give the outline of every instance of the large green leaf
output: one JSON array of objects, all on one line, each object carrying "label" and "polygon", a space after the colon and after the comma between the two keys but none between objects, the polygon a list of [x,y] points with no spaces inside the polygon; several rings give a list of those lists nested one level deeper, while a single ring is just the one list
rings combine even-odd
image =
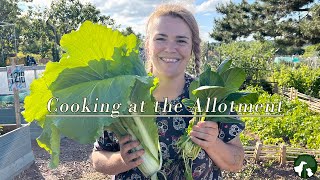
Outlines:
[{"label": "large green leaf", "polygon": [[232,63],[232,60],[225,60],[218,66],[217,71],[217,73],[221,75],[222,73],[229,69]]},{"label": "large green leaf", "polygon": [[246,76],[244,70],[240,68],[236,67],[235,68],[231,68],[227,70],[222,73],[221,72],[221,76],[224,82],[226,88],[230,89],[232,91],[237,91],[243,83],[245,79]]},{"label": "large green leaf", "polygon": [[[153,104],[150,99],[149,89],[153,84],[153,78],[144,78],[142,82],[139,77],[134,75],[122,75],[100,80],[96,80],[96,76],[87,76],[87,78],[83,78],[84,83],[81,83],[79,78],[76,84],[71,86],[67,83],[79,74],[71,72],[75,69],[75,72],[82,72],[82,74],[91,74],[91,67],[81,67],[77,68],[64,70],[53,85],[54,89],[53,96],[58,97],[59,101],[56,103],[56,107],[60,107],[64,103],[80,104],[80,108],[78,112],[73,112],[55,113],[64,115],[69,114],[75,115],[92,114],[103,114],[105,115],[112,114],[112,106],[115,104],[121,104],[120,109],[113,110],[119,114],[126,114],[131,97],[135,97],[135,101],[144,101],[149,104]],[[102,117],[77,117],[63,118],[59,117],[57,118],[53,118],[53,123],[61,133],[68,137],[76,140],[82,143],[88,143],[92,142],[101,135],[101,131],[104,126],[108,126],[114,122],[119,121],[119,118],[106,117],[100,118]],[[137,80],[139,81],[140,93],[149,98],[140,99],[141,97],[136,91],[132,93],[132,90]],[[154,119],[149,118],[150,123],[148,125],[153,131],[156,136],[157,134],[157,127],[154,123]],[[101,113],[101,103],[107,103],[111,106],[108,113],[106,107]],[[87,104],[87,109],[81,107],[82,104]],[[93,112],[95,105],[97,105],[96,112]],[[112,62],[114,61],[108,61],[105,65]],[[92,77],[92,81],[87,79]],[[84,98],[86,98],[86,103],[84,102]],[[109,68],[105,68],[106,72]],[[83,110],[88,112],[80,112]],[[154,140],[157,142],[158,138]]]},{"label": "large green leaf", "polygon": [[200,84],[199,80],[195,80],[193,81],[192,81],[189,87],[189,99],[193,100],[194,102],[196,99],[196,98],[192,92],[193,92],[193,90],[197,89],[200,85]]},{"label": "large green leaf", "polygon": [[239,103],[243,103],[250,104],[248,103],[254,104],[258,101],[259,95],[256,93],[241,92],[237,92],[235,93],[231,93],[226,99],[226,101],[230,101],[229,102],[233,101],[238,104]]},{"label": "large green leaf", "polygon": [[205,71],[202,73],[201,73],[199,78],[200,86],[224,86],[224,82],[220,75],[218,73],[211,71],[211,70],[208,66]]},{"label": "large green leaf", "polygon": [[[55,92],[52,94],[56,97],[59,97],[59,101],[57,104],[58,108],[63,102],[71,103],[83,104],[84,98],[88,99],[87,100],[88,108],[91,112],[81,112],[82,108],[77,112],[72,112],[60,113],[63,114],[79,114],[77,115],[86,114],[106,114],[104,115],[112,114],[112,106],[117,103],[121,104],[120,108],[114,111],[119,111],[120,114],[123,114],[126,110],[128,106],[127,102],[130,97],[132,88],[135,82],[136,78],[135,76],[125,75],[123,76],[119,76],[103,80],[98,80],[81,83]],[[96,131],[97,134],[102,128],[103,124],[98,122],[104,120],[106,126],[118,119],[109,117],[111,118],[70,118],[70,120],[65,118],[58,120],[57,124],[56,124],[63,134],[80,142],[87,143],[94,140],[96,136],[92,136],[92,132]],[[107,102],[110,106],[109,112],[106,112],[106,106],[104,106],[103,112],[100,112],[101,108],[101,103],[106,104]],[[69,130],[73,123],[74,124],[74,129],[76,125],[77,130]],[[87,136],[83,136],[82,131],[90,133]],[[97,104],[97,112],[94,112],[94,105]],[[91,140],[86,138],[91,137]],[[85,138],[88,141],[84,141]],[[95,99],[98,98],[98,101]]]},{"label": "large green leaf", "polygon": [[52,94],[48,87],[46,80],[44,77],[41,78],[33,80],[31,86],[30,84],[30,88],[31,94],[25,98],[24,103],[24,109],[25,109],[22,113],[22,114],[27,122],[31,122],[35,120],[37,120],[39,125],[43,128],[45,121],[45,117],[48,113],[47,106],[47,104],[50,98],[52,98]]},{"label": "large green leaf", "polygon": [[51,84],[50,89],[52,91],[56,91],[60,88],[64,88],[88,81],[101,80],[122,75],[130,75],[147,76],[147,74],[142,63],[138,57],[136,53],[131,53],[130,56],[124,56],[122,48],[115,48],[115,53],[113,57],[117,60],[106,60],[102,59],[98,61],[99,60],[92,60],[88,62],[88,66],[69,69],[66,69],[58,75],[64,78],[58,78],[55,82]]},{"label": "large green leaf", "polygon": [[197,98],[198,96],[201,106],[205,107],[207,103],[207,99],[210,98],[211,100],[210,104],[212,104],[212,101],[216,98],[217,100],[215,101],[219,102],[225,98],[229,95],[229,89],[225,88],[226,87],[216,86],[202,86],[193,91],[193,93]]},{"label": "large green leaf", "polygon": [[49,117],[47,117],[44,123],[43,127],[43,131],[40,136],[40,137],[37,138],[37,142],[40,147],[43,148],[48,151],[51,155],[51,160],[49,166],[52,168],[58,167],[57,166],[59,162],[60,148],[60,133],[59,131],[53,123],[53,119]]},{"label": "large green leaf", "polygon": [[128,55],[132,52],[137,52],[137,39],[134,35],[124,36],[118,31],[113,30],[102,25],[94,24],[89,21],[85,21],[77,31],[73,31],[69,34],[62,36],[60,44],[62,48],[65,52],[59,62],[51,62],[47,63],[43,76],[36,80],[34,80],[30,86],[31,94],[25,98],[24,109],[23,115],[27,122],[31,122],[37,120],[40,125],[43,126],[45,117],[48,113],[46,106],[47,102],[52,96],[52,92],[48,88],[57,78],[64,69],[87,66],[89,61],[104,59],[111,60],[114,55],[115,46],[119,48],[125,46],[126,50],[125,54]]},{"label": "large green leaf", "polygon": [[183,105],[188,108],[193,108],[195,105],[195,101],[194,101],[190,99],[186,99],[186,98],[182,100]]},{"label": "large green leaf", "polygon": [[[157,85],[157,80],[152,77],[148,76],[141,61],[138,57],[136,39],[135,35],[123,36],[119,31],[115,31],[102,25],[93,24],[90,22],[85,22],[78,31],[73,31],[69,34],[63,36],[61,40],[61,46],[65,51],[60,62],[48,63],[45,71],[42,77],[32,83],[31,88],[31,95],[26,98],[24,117],[30,122],[36,119],[40,123],[43,128],[43,132],[37,140],[39,145],[44,148],[52,154],[51,166],[56,167],[59,161],[60,134],[76,140],[82,143],[90,143],[100,136],[105,126],[110,126],[114,123],[121,123],[121,118],[101,117],[89,117],[81,116],[87,114],[93,115],[101,114],[106,115],[114,113],[125,114],[128,112],[129,104],[133,102],[137,103],[143,101],[147,104],[145,109],[146,113],[151,114],[151,108],[153,104],[151,97],[151,92]],[[154,117],[147,119],[141,119],[148,132],[148,136],[152,137],[154,148],[143,147],[152,153],[155,158],[158,158],[158,148],[159,146],[157,128]],[[74,115],[74,117],[48,116],[47,103],[53,97],[60,99],[51,103],[52,111],[56,106],[58,111],[49,115]],[[60,112],[60,106],[65,108],[67,103],[69,106],[69,111],[65,112]],[[71,104],[74,107],[80,106],[78,110],[70,112]],[[120,109],[113,109],[113,105],[121,103]],[[105,111],[107,107],[105,103],[109,103],[109,112]],[[103,112],[100,111],[103,102],[105,108]],[[124,129],[118,129],[118,132],[125,132]],[[137,137],[143,137],[138,134]]]},{"label": "large green leaf", "polygon": [[114,52],[114,48],[118,47],[119,48],[125,46],[126,51],[126,55],[129,55],[132,51],[137,52],[137,38],[132,34],[128,36],[123,36],[121,32],[114,30],[103,25],[95,24],[89,21],[85,21],[81,26],[79,30],[73,31],[69,34],[64,35],[61,39],[60,44],[62,48],[65,52],[61,58],[60,63],[64,66],[72,68],[72,67],[87,66],[90,60],[112,59]]}]

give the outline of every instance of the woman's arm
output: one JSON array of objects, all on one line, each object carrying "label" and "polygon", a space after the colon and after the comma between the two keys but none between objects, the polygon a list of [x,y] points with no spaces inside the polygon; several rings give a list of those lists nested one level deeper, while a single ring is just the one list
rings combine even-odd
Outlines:
[{"label": "woman's arm", "polygon": [[244,158],[244,150],[240,141],[239,137],[236,137],[227,143],[225,143],[221,140],[218,137],[217,140],[216,147],[211,148],[206,151],[210,157],[215,163],[216,165],[222,169],[229,171],[236,172],[242,169],[243,162]]},{"label": "woman's arm", "polygon": [[125,165],[120,154],[120,152],[99,151],[98,151],[93,151],[91,157],[94,169],[99,172],[106,174],[112,175],[116,175],[118,174],[126,171],[130,169]]},{"label": "woman's arm", "polygon": [[217,123],[208,121],[204,121],[199,123],[193,127],[191,134],[191,140],[197,144],[204,149],[209,156],[219,168],[230,171],[235,172],[241,169],[243,164],[244,156],[244,150],[241,142],[238,136],[226,143],[217,137],[219,132]]},{"label": "woman's arm", "polygon": [[129,170],[140,165],[143,161],[143,160],[139,157],[143,155],[144,151],[142,150],[137,151],[130,153],[130,150],[138,146],[140,142],[134,141],[130,141],[131,137],[127,136],[119,140],[120,147],[120,151],[116,152],[104,151],[98,151],[94,150],[92,153],[91,157],[94,169],[99,172],[106,174],[112,175],[116,175],[118,174]]}]

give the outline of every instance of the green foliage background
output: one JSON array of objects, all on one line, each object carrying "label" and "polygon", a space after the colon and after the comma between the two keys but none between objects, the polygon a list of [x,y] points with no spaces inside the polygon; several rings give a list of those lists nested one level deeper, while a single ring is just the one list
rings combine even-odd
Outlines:
[{"label": "green foliage background", "polygon": [[280,86],[285,87],[293,87],[299,91],[299,92],[319,98],[320,96],[320,68],[316,69],[304,64],[299,64],[294,67],[289,67],[282,64],[282,65],[278,66],[274,69],[274,73],[272,75],[274,81],[278,82]]},{"label": "green foliage background", "polygon": [[[251,118],[247,117],[242,119],[246,124],[246,131],[248,131],[259,136],[260,140],[265,144],[275,144],[285,143],[294,147],[302,147],[314,149],[318,149],[320,146],[320,125],[319,121],[320,115],[319,113],[313,112],[309,109],[307,104],[301,102],[297,99],[290,101],[284,97],[278,94],[271,95],[258,88],[250,87],[246,89],[249,90],[261,93],[257,104],[275,103],[282,102],[281,112],[275,112],[269,114],[278,115],[285,115],[282,117],[259,117]],[[249,144],[249,141],[254,139],[249,136],[242,135],[241,138],[244,142],[244,144]],[[262,108],[261,110],[255,114],[266,114]]]}]

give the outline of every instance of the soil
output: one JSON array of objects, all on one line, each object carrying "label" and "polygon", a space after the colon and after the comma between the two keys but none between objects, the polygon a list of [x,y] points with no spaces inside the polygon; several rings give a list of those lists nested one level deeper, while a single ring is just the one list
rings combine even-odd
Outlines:
[{"label": "soil", "polygon": [[[32,147],[35,157],[35,162],[27,169],[15,178],[15,180],[40,180],[44,179],[49,180],[59,180],[61,179],[66,180],[73,179],[92,180],[111,180],[110,176],[99,173],[94,170],[90,161],[90,154],[91,154],[93,145],[89,144],[83,145],[67,138],[61,138],[61,148],[60,163],[57,169],[51,170],[48,166],[50,155],[43,149],[38,146],[35,140],[32,141]],[[244,167],[240,173],[223,172],[224,179],[260,179],[285,179],[296,180],[300,179],[293,170],[293,164],[288,164],[284,166],[280,166],[276,161],[267,161],[256,163],[252,160],[246,159],[244,163]],[[316,179],[320,179],[319,167],[315,177],[309,179]]]},{"label": "soil", "polygon": [[[276,179],[279,180],[286,179],[295,180],[299,180],[303,179],[299,177],[298,176],[294,171],[293,168],[293,164],[280,165],[278,162],[274,161],[261,161],[257,163],[252,159],[247,159],[244,161],[244,165],[242,171],[237,173],[227,172],[222,172],[224,179],[235,179],[240,180],[244,179],[249,180],[266,180],[264,179],[272,180]],[[318,170],[313,177],[309,178],[309,180],[320,180],[320,170],[318,166]]]},{"label": "soil", "polygon": [[50,169],[48,166],[50,158],[50,154],[46,151],[38,146],[37,142],[34,140],[32,140],[32,148],[35,158],[35,162],[29,168],[24,171],[19,175],[15,177],[15,180],[21,180],[19,179],[28,180],[43,180],[41,179],[50,180],[64,180],[83,179],[107,180],[111,180],[111,177],[95,171],[92,166],[90,159],[90,155],[92,151],[93,145],[91,144],[87,144],[83,145],[76,142],[67,138],[61,138],[61,146],[60,163],[57,169]]},{"label": "soil", "polygon": [[5,134],[16,129],[16,125],[12,125],[0,124],[0,136]]}]

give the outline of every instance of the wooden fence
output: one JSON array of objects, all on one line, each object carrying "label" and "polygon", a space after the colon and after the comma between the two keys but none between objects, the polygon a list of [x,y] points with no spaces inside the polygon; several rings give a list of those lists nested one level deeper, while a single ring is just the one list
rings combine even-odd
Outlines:
[{"label": "wooden fence", "polygon": [[253,146],[244,146],[245,154],[245,158],[249,158],[249,159],[253,158],[257,162],[260,160],[266,160],[270,159],[277,160],[279,161],[281,165],[285,165],[287,163],[293,163],[294,159],[298,157],[298,155],[305,154],[313,155],[317,161],[318,165],[320,165],[320,148],[319,150],[309,149],[295,148],[284,145],[283,144],[278,146],[274,145],[263,145],[262,143],[258,142],[257,142],[255,147]]},{"label": "wooden fence", "polygon": [[297,90],[292,87],[290,88],[283,88],[282,90],[282,94],[287,97],[291,100],[297,98],[301,101],[309,105],[310,110],[315,111],[320,113],[320,99],[315,98],[311,96],[303,94],[303,93],[298,92],[298,90]]}]

